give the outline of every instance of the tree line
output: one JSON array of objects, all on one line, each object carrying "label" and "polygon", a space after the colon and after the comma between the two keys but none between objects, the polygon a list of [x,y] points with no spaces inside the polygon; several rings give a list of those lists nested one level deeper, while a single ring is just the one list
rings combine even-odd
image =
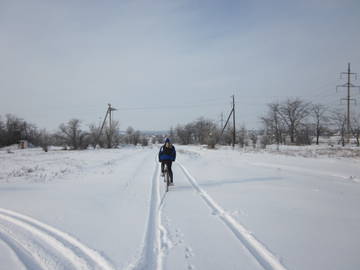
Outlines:
[{"label": "tree line", "polygon": [[[285,144],[308,145],[314,143],[319,144],[320,136],[337,136],[339,144],[345,145],[347,132],[346,125],[347,117],[343,111],[335,110],[321,104],[316,104],[296,98],[267,104],[267,110],[263,116],[259,118],[262,124],[262,128],[258,130],[247,130],[245,126],[237,127],[235,143],[241,147],[249,145],[260,145],[264,147],[269,144]],[[118,121],[112,121],[111,127],[106,124],[100,135],[100,126],[94,124],[84,127],[80,119],[73,119],[61,124],[56,132],[50,133],[44,129],[38,129],[35,125],[8,113],[3,119],[0,115],[0,147],[15,144],[22,140],[26,140],[36,146],[41,146],[46,152],[49,145],[55,145],[62,146],[66,149],[85,149],[89,147],[116,148],[121,144],[148,145],[149,137],[129,126],[124,134],[120,132],[120,125]],[[175,143],[186,145],[191,144],[197,144],[206,145],[210,148],[214,148],[216,144],[225,145],[231,145],[233,138],[233,128],[230,124],[225,129],[213,120],[202,117],[189,123],[172,127],[167,135]],[[360,147],[360,114],[351,113],[351,135]],[[166,134],[151,137],[153,143],[162,142]]]},{"label": "tree line", "polygon": [[[245,126],[238,127],[236,133],[235,143],[241,147],[251,144],[255,146],[259,143],[263,148],[268,144],[285,144],[308,145],[314,143],[319,144],[320,136],[333,136],[337,135],[339,138],[338,143],[344,145],[346,141],[346,115],[343,111],[333,110],[326,106],[321,104],[316,104],[296,98],[294,99],[289,99],[279,102],[274,102],[267,104],[267,111],[260,119],[263,127],[259,130],[247,130]],[[228,145],[232,144],[232,137],[233,127],[229,126],[225,129],[223,134],[221,134],[222,128],[212,120],[204,118],[200,118],[192,122],[182,125],[178,125],[174,128],[170,128],[169,135],[174,142],[181,144],[206,144],[211,148],[215,148],[215,144]],[[352,113],[351,122],[351,134],[359,147],[360,144],[359,140],[360,134],[360,116]]]},{"label": "tree line", "polygon": [[33,145],[42,147],[44,151],[48,151],[49,145],[62,146],[66,149],[71,149],[75,150],[82,149],[87,149],[88,147],[115,148],[122,144],[131,144],[135,145],[140,144],[144,146],[148,144],[149,138],[140,132],[129,126],[124,134],[120,132],[120,126],[118,121],[112,121],[111,128],[109,125],[105,126],[100,134],[100,127],[94,124],[90,124],[89,126],[84,128],[81,120],[77,119],[72,119],[65,123],[60,124],[58,130],[52,134],[45,129],[39,129],[37,126],[11,114],[7,114],[4,118],[0,116],[0,147],[18,144],[20,140],[25,140]]},{"label": "tree line", "polygon": [[[342,110],[334,110],[322,104],[316,104],[296,98],[297,99],[288,99],[281,102],[274,102],[267,105],[268,109],[267,113],[261,119],[264,127],[263,136],[265,143],[308,145],[313,143],[313,138],[318,145],[320,136],[333,136],[337,135],[339,144],[345,145],[347,132],[346,128],[347,116]],[[352,112],[350,120],[350,136],[356,140],[357,147],[359,146],[360,128],[360,116]]]}]

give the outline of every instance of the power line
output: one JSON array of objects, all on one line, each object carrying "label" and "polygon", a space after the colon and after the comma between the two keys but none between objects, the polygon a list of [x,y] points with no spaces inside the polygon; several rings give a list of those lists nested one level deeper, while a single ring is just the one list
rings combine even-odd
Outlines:
[{"label": "power line", "polygon": [[119,106],[118,110],[126,111],[129,110],[153,110],[172,109],[183,109],[190,108],[205,107],[209,107],[217,105],[222,106],[226,103],[221,103],[217,102],[215,103],[196,104],[192,104],[176,105],[177,104],[169,105],[153,106],[133,107],[123,107]]}]

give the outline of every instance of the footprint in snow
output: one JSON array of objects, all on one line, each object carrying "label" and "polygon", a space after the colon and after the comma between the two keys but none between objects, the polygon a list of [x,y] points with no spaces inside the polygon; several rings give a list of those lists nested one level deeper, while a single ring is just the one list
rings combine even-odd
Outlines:
[{"label": "footprint in snow", "polygon": [[191,248],[192,247],[186,247],[185,250],[185,258],[187,261],[187,269],[189,270],[193,270],[195,269],[194,265],[192,265],[189,261],[190,258],[194,256],[194,254]]},{"label": "footprint in snow", "polygon": [[185,258],[188,259],[194,256],[194,254],[191,248],[192,247],[186,247],[185,250]]},{"label": "footprint in snow", "polygon": [[182,232],[178,229],[175,230],[174,240],[173,243],[174,241],[174,246],[175,246],[179,245],[183,243],[183,238],[184,236]]}]

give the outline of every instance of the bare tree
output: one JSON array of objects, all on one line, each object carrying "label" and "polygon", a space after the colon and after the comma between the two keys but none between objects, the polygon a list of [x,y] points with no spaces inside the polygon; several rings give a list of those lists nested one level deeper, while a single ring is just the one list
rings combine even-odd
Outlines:
[{"label": "bare tree", "polygon": [[279,114],[281,118],[284,122],[287,127],[288,133],[289,134],[291,143],[295,143],[295,138],[298,127],[302,124],[304,120],[309,114],[309,106],[310,104],[303,101],[297,98],[295,99],[289,99],[282,103],[279,109]]},{"label": "bare tree", "polygon": [[5,135],[4,142],[5,140],[5,145],[10,145],[18,143],[23,137],[24,131],[24,120],[21,119],[13,115],[9,114],[6,115],[5,130],[6,130]]},{"label": "bare tree", "polygon": [[192,143],[192,125],[190,124],[188,124],[184,126],[178,125],[175,129],[176,135],[178,139],[180,144],[182,144],[187,145]]},{"label": "bare tree", "polygon": [[217,128],[216,124],[211,120],[202,117],[193,122],[193,130],[194,134],[195,142],[201,144],[208,144],[210,134],[215,135],[215,131]]},{"label": "bare tree", "polygon": [[206,143],[210,149],[214,149],[217,143],[219,142],[220,138],[220,132],[221,132],[214,122],[210,129],[206,140]]},{"label": "bare tree", "polygon": [[48,149],[52,142],[52,136],[44,129],[42,129],[39,134],[39,144],[42,149],[46,152],[48,152]]},{"label": "bare tree", "polygon": [[140,143],[140,139],[141,135],[140,131],[136,131],[130,126],[129,126],[126,131],[125,139],[125,143],[129,144],[138,145],[136,144]]},{"label": "bare tree", "polygon": [[329,121],[329,117],[327,116],[328,108],[325,106],[321,104],[314,104],[311,106],[310,113],[311,115],[314,120],[315,129],[316,139],[316,143],[318,146],[319,142],[319,138],[326,129],[326,125]]},{"label": "bare tree", "polygon": [[88,136],[90,145],[95,149],[98,144],[100,147],[104,147],[105,143],[105,140],[103,135],[102,133],[99,137],[101,127],[100,126],[93,123],[89,125],[89,131]]},{"label": "bare tree", "polygon": [[7,113],[5,121],[0,121],[0,146],[4,146],[8,145],[17,144],[21,140],[25,140],[29,141],[32,145],[39,145],[39,131],[35,125],[27,122],[22,119]]},{"label": "bare tree", "polygon": [[139,144],[140,143],[141,133],[138,129],[136,132],[135,130],[135,134],[134,132],[132,143],[135,145]]},{"label": "bare tree", "polygon": [[227,145],[231,145],[233,140],[233,129],[229,124],[226,129],[224,131],[221,138],[220,137],[220,142],[223,144]]},{"label": "bare tree", "polygon": [[247,146],[248,133],[245,127],[246,126],[242,126],[238,132],[238,142],[240,147],[243,148],[245,146]]},{"label": "bare tree", "polygon": [[285,125],[280,115],[280,103],[271,103],[269,104],[268,105],[268,111],[267,116],[261,118],[261,119],[265,126],[265,135],[269,139],[264,138],[264,142],[269,140],[271,143],[274,139],[277,145],[281,144],[283,141],[285,133]]},{"label": "bare tree", "polygon": [[5,124],[2,120],[1,115],[0,118],[0,147],[4,146],[6,145],[5,138],[6,133]]},{"label": "bare tree", "polygon": [[253,148],[255,149],[256,147],[257,142],[258,138],[258,133],[254,130],[253,130],[249,132],[249,137],[252,143]]},{"label": "bare tree", "polygon": [[206,144],[206,140],[211,129],[211,122],[207,120],[206,120],[202,117],[193,122],[193,124],[194,129],[193,130],[196,143],[205,144]]},{"label": "bare tree", "polygon": [[341,141],[342,146],[345,146],[345,141],[347,117],[345,113],[343,111],[335,110],[337,111],[333,111],[331,117],[332,124],[333,124],[337,132],[340,135],[340,139],[339,144]]},{"label": "bare tree", "polygon": [[120,144],[120,126],[118,121],[112,121],[111,126],[106,126],[104,134],[105,136],[105,143],[107,147],[107,148],[111,148],[116,147]]},{"label": "bare tree", "polygon": [[124,140],[125,138],[125,143],[128,144],[132,144],[133,135],[135,132],[134,128],[130,126],[129,126],[126,131],[126,134]]},{"label": "bare tree", "polygon": [[201,117],[195,121],[187,124],[185,126],[179,125],[175,128],[175,136],[180,144],[202,144],[202,145],[206,144],[210,148],[214,148],[216,143],[219,141],[220,133],[218,128],[214,121]]},{"label": "bare tree", "polygon": [[[353,116],[351,119],[351,130],[354,137],[355,137],[357,146],[360,146],[360,114],[356,116]],[[353,113],[352,115],[354,115]]]},{"label": "bare tree", "polygon": [[141,147],[142,146],[148,146],[149,142],[149,138],[148,138],[144,135],[143,134],[140,138]]},{"label": "bare tree", "polygon": [[314,130],[312,125],[310,124],[308,124],[304,123],[306,124],[302,124],[297,128],[296,133],[296,144],[301,145],[311,145],[314,134]]},{"label": "bare tree", "polygon": [[261,134],[259,139],[260,143],[260,146],[262,149],[266,149],[266,146],[271,143],[270,137],[266,130],[263,130],[258,133]]},{"label": "bare tree", "polygon": [[81,130],[81,121],[78,119],[71,119],[66,125],[62,123],[59,127],[60,131],[58,135],[61,139],[64,144],[70,146],[73,150],[80,149],[86,149],[89,144],[89,140],[88,135],[87,133]]}]

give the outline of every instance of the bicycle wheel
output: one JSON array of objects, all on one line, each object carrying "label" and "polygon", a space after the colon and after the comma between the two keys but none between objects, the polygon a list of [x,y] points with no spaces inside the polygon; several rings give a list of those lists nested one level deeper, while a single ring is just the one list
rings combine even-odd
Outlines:
[{"label": "bicycle wheel", "polygon": [[166,164],[165,179],[166,177],[166,192],[168,192],[170,183],[170,179],[169,172]]}]

